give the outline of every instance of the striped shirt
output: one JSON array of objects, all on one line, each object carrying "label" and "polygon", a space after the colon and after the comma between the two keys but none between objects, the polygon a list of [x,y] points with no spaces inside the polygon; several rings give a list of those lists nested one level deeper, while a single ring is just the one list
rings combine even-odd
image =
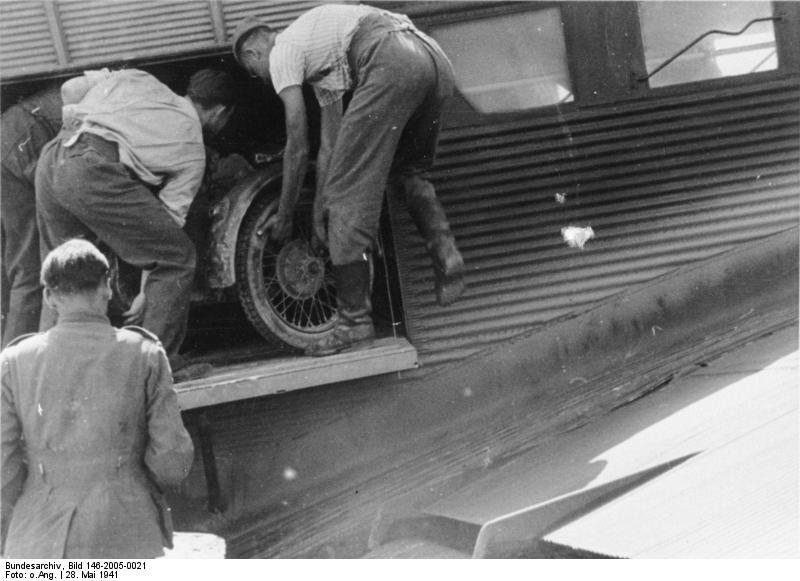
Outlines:
[{"label": "striped shirt", "polygon": [[189,207],[201,185],[205,168],[205,152],[201,124],[195,108],[188,99],[177,95],[153,76],[143,71],[131,69],[110,72],[104,68],[102,71],[87,71],[85,75],[91,86],[79,103],[63,106],[64,127],[75,130],[65,142],[66,148],[74,143],[81,133],[91,133],[118,145],[120,162],[128,168],[144,183],[160,188],[159,197],[176,223],[183,227]]},{"label": "striped shirt", "polygon": [[275,91],[279,94],[285,87],[302,85],[304,81],[312,85],[319,103],[323,107],[340,100],[353,84],[347,56],[350,42],[362,19],[370,14],[384,14],[396,21],[401,27],[417,31],[406,16],[363,5],[323,5],[305,12],[277,36],[269,58],[270,75]]}]

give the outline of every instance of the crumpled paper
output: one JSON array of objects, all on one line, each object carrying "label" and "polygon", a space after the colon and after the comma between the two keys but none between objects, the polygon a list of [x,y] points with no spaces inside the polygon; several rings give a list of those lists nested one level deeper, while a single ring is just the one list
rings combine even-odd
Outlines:
[{"label": "crumpled paper", "polygon": [[568,226],[561,229],[561,235],[567,245],[573,248],[583,249],[587,241],[595,237],[594,230],[590,227]]}]

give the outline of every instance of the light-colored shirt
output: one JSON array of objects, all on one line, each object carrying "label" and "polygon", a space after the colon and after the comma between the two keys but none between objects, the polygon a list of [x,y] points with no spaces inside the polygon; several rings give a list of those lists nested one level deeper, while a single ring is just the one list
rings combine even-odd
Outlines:
[{"label": "light-colored shirt", "polygon": [[90,87],[79,103],[65,105],[63,111],[65,127],[77,130],[64,146],[70,146],[82,132],[90,133],[117,144],[119,149],[120,162],[130,169],[144,183],[159,188],[159,197],[174,220],[183,227],[189,207],[201,185],[205,167],[205,151],[200,120],[194,107],[189,100],[174,93],[168,87],[146,72],[133,69],[114,71],[103,70],[84,73]]},{"label": "light-colored shirt", "polygon": [[370,14],[384,14],[396,21],[398,26],[418,32],[409,19],[405,16],[363,5],[322,5],[306,12],[299,17],[282,32],[276,36],[275,44],[270,54],[270,76],[275,90],[278,94],[287,87],[301,85],[306,82],[312,85],[319,104],[324,107],[338,101],[352,86],[352,76],[347,59],[350,42],[362,19]]}]

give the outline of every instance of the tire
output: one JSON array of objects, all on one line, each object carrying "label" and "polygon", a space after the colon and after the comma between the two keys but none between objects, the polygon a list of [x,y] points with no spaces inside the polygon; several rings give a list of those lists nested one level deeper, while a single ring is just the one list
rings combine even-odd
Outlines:
[{"label": "tire", "polygon": [[336,313],[336,296],[330,261],[326,253],[315,252],[311,243],[313,206],[302,193],[295,213],[292,239],[279,248],[263,230],[267,221],[277,210],[279,193],[268,192],[261,195],[249,210],[242,224],[237,240],[235,267],[239,300],[248,319],[255,328],[270,344],[289,350],[303,350],[333,332]]}]

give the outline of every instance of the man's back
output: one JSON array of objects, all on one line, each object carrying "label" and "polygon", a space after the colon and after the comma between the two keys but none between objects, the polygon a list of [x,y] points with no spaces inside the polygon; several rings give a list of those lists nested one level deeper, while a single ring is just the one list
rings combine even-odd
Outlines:
[{"label": "man's back", "polygon": [[144,407],[146,374],[149,370],[146,357],[140,357],[135,351],[149,349],[145,339],[129,331],[117,331],[106,323],[67,321],[53,328],[52,332],[29,339],[12,350],[15,374],[15,400],[21,413],[28,448],[53,450],[88,449],[105,450],[111,441],[120,453],[139,453],[143,450],[145,431]]},{"label": "man's back", "polygon": [[[104,316],[88,314],[67,316],[48,332],[25,339],[2,353],[3,488],[23,469],[22,456],[27,460],[27,482],[14,510],[6,545],[7,557],[33,557],[134,558],[162,555],[161,515],[157,507],[161,495],[151,478],[160,486],[177,485],[186,475],[191,465],[193,446],[180,420],[166,356],[154,337],[124,329],[113,329]],[[19,435],[24,438],[24,449],[19,443]]]},{"label": "man's back", "polygon": [[205,167],[205,152],[201,122],[195,109],[187,99],[176,94],[150,74],[136,69],[110,71],[104,70],[83,73],[89,88],[77,103],[65,103],[63,110],[64,124],[68,131],[67,145],[81,133],[91,133],[117,145],[120,162],[133,172],[144,183],[161,189],[159,196],[175,219],[182,225],[189,206],[200,185]]}]

